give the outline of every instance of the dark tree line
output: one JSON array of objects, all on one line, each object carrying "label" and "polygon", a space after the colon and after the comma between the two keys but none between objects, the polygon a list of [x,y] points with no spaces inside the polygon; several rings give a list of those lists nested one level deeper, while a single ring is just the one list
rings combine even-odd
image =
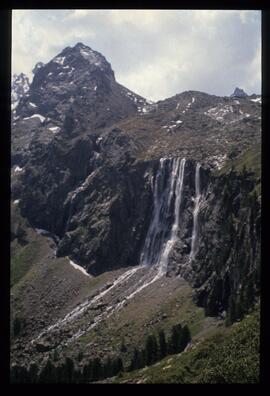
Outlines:
[{"label": "dark tree line", "polygon": [[149,335],[146,340],[144,349],[140,350],[136,348],[134,350],[130,365],[128,369],[130,371],[144,367],[153,364],[162,359],[168,355],[179,353],[183,351],[191,339],[190,331],[187,325],[183,326],[180,323],[172,327],[170,336],[167,341],[163,330],[159,331],[158,340],[155,335]]},{"label": "dark tree line", "polygon": [[11,383],[87,383],[100,380],[117,375],[123,370],[123,363],[121,357],[113,358],[108,357],[104,364],[98,357],[91,360],[81,368],[75,368],[74,361],[70,358],[66,358],[64,363],[60,365],[54,365],[49,358],[44,367],[40,371],[35,363],[28,368],[20,366],[12,366],[11,371],[11,377],[10,379]]},{"label": "dark tree line", "polygon": [[[11,383],[88,383],[98,381],[107,378],[115,376],[124,371],[123,363],[120,357],[113,358],[109,357],[104,361],[97,357],[89,361],[82,367],[76,367],[72,358],[67,357],[63,363],[56,365],[49,359],[44,367],[40,371],[36,363],[32,363],[28,368],[21,366],[15,365],[11,367],[10,379]],[[163,330],[159,331],[158,338],[154,335],[149,335],[146,340],[145,346],[142,350],[134,349],[131,361],[127,371],[131,371],[140,368],[151,365],[168,355],[182,352],[191,339],[189,329],[186,324],[183,328],[180,323],[172,327],[170,336],[167,341]],[[121,351],[127,351],[123,341],[122,340]],[[82,355],[78,354],[78,361],[81,361]]]}]

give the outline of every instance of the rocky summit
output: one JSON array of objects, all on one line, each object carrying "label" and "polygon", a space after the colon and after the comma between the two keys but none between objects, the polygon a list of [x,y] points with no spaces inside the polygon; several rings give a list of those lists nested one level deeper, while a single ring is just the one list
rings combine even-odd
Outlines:
[{"label": "rocky summit", "polygon": [[244,97],[248,96],[244,90],[237,87],[236,87],[233,93],[232,95],[231,93],[231,97]]},{"label": "rocky summit", "polygon": [[103,55],[80,42],[73,47],[67,47],[46,64],[39,62],[33,69],[34,76],[31,85],[26,75],[15,76],[12,85],[11,224],[11,358],[13,379],[20,378],[22,367],[28,370],[36,364],[41,370],[53,361],[57,371],[66,359],[71,359],[77,371],[83,373],[90,359],[121,359],[124,371],[131,363],[133,350],[141,348],[141,340],[163,330],[168,340],[172,326],[180,322],[191,329],[190,349],[210,337],[226,337],[228,327],[253,312],[259,304],[260,288],[260,224],[261,202],[260,148],[261,140],[261,96],[247,95],[239,88],[228,98],[195,91],[187,91],[154,103],[118,84],[110,64]]}]

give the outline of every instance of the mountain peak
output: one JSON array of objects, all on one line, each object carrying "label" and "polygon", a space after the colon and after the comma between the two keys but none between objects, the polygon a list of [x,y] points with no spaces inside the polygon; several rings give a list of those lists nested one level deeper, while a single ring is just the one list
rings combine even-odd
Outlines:
[{"label": "mountain peak", "polygon": [[244,90],[237,87],[236,87],[233,94],[229,95],[232,97],[244,97],[248,96]]}]

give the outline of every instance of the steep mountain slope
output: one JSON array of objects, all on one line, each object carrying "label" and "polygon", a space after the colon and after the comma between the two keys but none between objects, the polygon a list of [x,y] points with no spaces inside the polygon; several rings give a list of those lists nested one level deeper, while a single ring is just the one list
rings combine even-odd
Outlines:
[{"label": "steep mountain slope", "polygon": [[254,313],[245,318],[241,323],[237,323],[229,329],[223,330],[206,340],[189,347],[182,353],[166,358],[152,366],[126,374],[121,374],[117,377],[111,378],[103,382],[140,384],[143,383],[230,383],[258,383],[260,370],[259,359],[260,342],[259,327],[260,320],[259,307],[257,307]]},{"label": "steep mountain slope", "polygon": [[219,97],[189,90],[158,103],[151,103],[117,83],[110,65],[102,55],[79,42],[74,48],[67,47],[48,64],[36,64],[34,78],[29,90],[18,102],[12,126],[12,319],[12,329],[15,319],[21,321],[22,330],[12,338],[12,360],[19,363],[37,361],[42,364],[51,353],[76,357],[79,351],[85,351],[85,359],[92,355],[101,356],[118,353],[122,337],[128,339],[128,353],[122,357],[127,364],[133,349],[148,332],[165,328],[182,319],[191,327],[193,339],[208,336],[224,325],[224,317],[230,324],[250,311],[259,296],[260,284],[260,174],[261,102],[260,96]]}]

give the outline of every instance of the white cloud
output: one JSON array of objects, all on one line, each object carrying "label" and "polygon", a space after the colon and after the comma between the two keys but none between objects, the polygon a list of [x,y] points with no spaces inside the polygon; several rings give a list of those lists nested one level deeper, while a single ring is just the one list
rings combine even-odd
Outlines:
[{"label": "white cloud", "polygon": [[229,95],[237,84],[251,93],[260,91],[261,78],[260,55],[260,11],[179,10],[15,10],[13,14],[13,52],[12,67],[14,72],[24,72],[28,75],[37,61],[47,62],[67,46],[71,46],[80,41],[103,54],[111,64],[119,82],[145,97],[156,100],[174,95],[183,91],[193,89],[220,95]]}]

